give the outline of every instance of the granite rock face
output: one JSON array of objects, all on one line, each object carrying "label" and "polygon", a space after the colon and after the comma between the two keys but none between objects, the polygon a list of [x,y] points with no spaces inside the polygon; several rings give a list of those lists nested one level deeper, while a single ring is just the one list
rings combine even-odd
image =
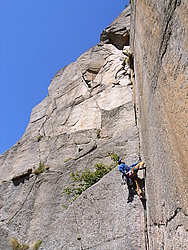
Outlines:
[{"label": "granite rock face", "polygon": [[[95,250],[116,249],[121,250],[138,249],[141,238],[142,242],[141,248],[144,249],[144,208],[139,202],[138,196],[133,193],[131,202],[127,203],[130,194],[126,186],[121,184],[121,176],[117,167],[98,182],[87,190],[71,204],[67,195],[63,194],[63,190],[72,183],[71,173],[88,169],[93,170],[95,163],[114,164],[109,154],[117,154],[126,159],[127,165],[139,160],[139,135],[135,120],[135,115],[133,103],[133,88],[130,78],[130,70],[125,62],[127,58],[122,51],[112,44],[107,44],[101,42],[80,56],[77,61],[60,70],[53,79],[48,89],[49,94],[42,102],[33,109],[28,126],[20,141],[9,150],[0,156],[1,175],[0,196],[0,213],[1,217],[0,228],[0,249],[6,250],[11,249],[9,239],[13,237],[30,245],[41,238],[42,242],[41,249],[49,250],[53,249],[82,250],[91,249]],[[124,15],[119,18],[120,24],[124,19]],[[142,231],[140,236],[140,223],[142,223]],[[118,18],[116,24],[118,28]]]},{"label": "granite rock face", "polygon": [[[0,249],[5,250],[12,249],[9,241],[12,236],[30,245],[41,238],[42,242],[40,249],[89,250],[119,250],[150,249],[154,250],[187,249],[188,243],[188,203],[187,193],[188,173],[187,162],[188,136],[187,69],[187,17],[188,7],[186,1],[161,1],[131,0],[131,6],[124,10],[116,20],[101,33],[101,42],[82,55],[76,61],[57,72],[48,89],[49,95],[33,109],[28,127],[19,142],[0,156],[1,179],[0,192]],[[93,171],[95,163],[114,164],[109,154],[116,154],[126,159],[128,165],[142,158],[146,163],[146,204],[140,202],[138,196],[121,183],[121,175],[116,167],[99,181],[81,194],[72,204],[62,190],[72,183],[71,173],[88,169]],[[131,36],[131,52],[128,47],[129,29]],[[129,69],[130,59],[134,54],[134,62]],[[129,22],[130,16],[131,7],[131,29]]]},{"label": "granite rock face", "polygon": [[115,19],[111,24],[111,25],[104,29],[100,36],[100,38],[101,42],[113,44],[115,46],[120,49],[123,49],[123,47],[129,45],[130,24],[130,6],[128,6],[120,15],[120,16]]},{"label": "granite rock face", "polygon": [[181,1],[174,0],[168,1],[149,1],[143,0],[141,1],[131,0],[131,46],[134,53],[136,97],[136,101],[138,112],[138,121],[140,126],[141,153],[147,163],[147,172],[146,185],[148,201],[147,204],[149,243],[149,249],[188,249],[188,164],[188,72],[187,68],[188,46],[188,24],[187,20],[188,12],[188,2],[183,0]]},{"label": "granite rock face", "polygon": [[[58,72],[52,81],[49,87],[49,95],[38,105],[33,110],[31,115],[30,122],[25,133],[18,143],[2,155],[0,159],[2,168],[1,180],[11,179],[22,172],[26,171],[34,166],[37,167],[40,162],[47,164],[52,169],[58,166],[61,166],[63,162],[69,159],[77,160],[96,148],[96,144],[100,142],[97,138],[97,130],[101,129],[101,139],[108,141],[115,136],[120,137],[124,131],[130,127],[134,127],[135,121],[134,113],[132,109],[132,88],[127,69],[124,65],[125,57],[121,50],[116,49],[113,45],[106,44],[103,46],[97,45],[82,55],[76,62],[69,65]],[[121,113],[123,117],[119,120]],[[113,119],[113,124],[110,120]]]}]

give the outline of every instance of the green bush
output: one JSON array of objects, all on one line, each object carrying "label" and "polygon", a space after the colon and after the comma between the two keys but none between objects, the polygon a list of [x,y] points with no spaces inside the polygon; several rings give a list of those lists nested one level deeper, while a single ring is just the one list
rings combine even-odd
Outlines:
[{"label": "green bush", "polygon": [[8,182],[7,180],[2,180],[2,184],[4,184]]},{"label": "green bush", "polygon": [[76,171],[75,173],[71,173],[70,175],[73,181],[73,183],[65,188],[64,187],[63,193],[67,195],[67,196],[71,196],[71,202],[72,202],[78,197],[82,194],[83,190],[84,191],[100,180],[103,176],[110,172],[113,168],[113,165],[107,166],[102,163],[101,163],[93,165],[95,169],[93,172],[86,168],[83,172],[80,172]]},{"label": "green bush", "polygon": [[64,160],[64,164],[65,163],[69,161],[73,159],[72,158],[68,158]]},{"label": "green bush", "polygon": [[[13,250],[25,250],[29,249],[29,245],[27,244],[20,244],[16,238],[11,238],[10,241],[11,246]],[[32,250],[38,250],[42,243],[42,242],[43,241],[39,240],[38,241],[34,243],[31,247]]]},{"label": "green bush", "polygon": [[38,250],[42,243],[42,242],[43,241],[39,240],[33,244],[31,248],[33,249],[31,250]]},{"label": "green bush", "polygon": [[97,138],[100,139],[101,137],[100,132],[101,134],[101,129],[97,129],[96,135],[97,133]]},{"label": "green bush", "polygon": [[115,162],[115,166],[119,165],[118,164],[118,161],[120,157],[118,157],[120,156],[114,153],[111,153],[110,155],[112,160]]},{"label": "green bush", "polygon": [[[118,165],[119,156],[118,155],[114,153],[110,153],[109,155],[113,161],[115,163],[108,166],[102,163],[95,164],[94,167],[94,171],[90,171],[87,167],[84,171],[76,171],[75,173],[71,173],[70,175],[72,179],[73,183],[63,189],[63,194],[65,194],[69,197],[71,198],[70,201],[71,203],[78,197],[87,189],[97,182],[105,175],[111,171],[112,169]],[[64,204],[63,207],[65,207],[67,208]]]},{"label": "green bush", "polygon": [[62,205],[65,211],[66,210],[68,209],[68,206],[67,206],[63,204]]},{"label": "green bush", "polygon": [[38,175],[44,172],[50,168],[47,166],[46,167],[44,163],[39,163],[39,167],[38,168],[34,170],[34,174]]},{"label": "green bush", "polygon": [[37,136],[37,141],[40,142],[42,138],[42,136],[40,135]]},{"label": "green bush", "polygon": [[11,246],[13,250],[24,250],[29,249],[29,245],[25,244],[20,244],[16,238],[11,238],[10,241]]},{"label": "green bush", "polygon": [[134,56],[133,52],[128,52],[128,57],[126,61],[126,64],[132,69],[134,69]]}]

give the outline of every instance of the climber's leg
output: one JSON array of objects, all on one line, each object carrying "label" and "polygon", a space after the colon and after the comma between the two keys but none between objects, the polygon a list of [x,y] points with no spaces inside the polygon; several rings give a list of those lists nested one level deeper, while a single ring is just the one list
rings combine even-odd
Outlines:
[{"label": "climber's leg", "polygon": [[124,173],[122,173],[122,185],[125,185],[125,178],[126,178]]},{"label": "climber's leg", "polygon": [[134,183],[135,181],[137,193],[139,196],[142,195],[141,183],[141,179],[137,176],[134,177]]}]

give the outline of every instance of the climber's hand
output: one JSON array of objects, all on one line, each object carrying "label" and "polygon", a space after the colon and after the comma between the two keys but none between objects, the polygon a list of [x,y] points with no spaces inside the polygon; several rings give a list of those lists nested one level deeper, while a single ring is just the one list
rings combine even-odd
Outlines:
[{"label": "climber's hand", "polygon": [[140,162],[140,166],[143,167],[145,163],[146,162]]}]

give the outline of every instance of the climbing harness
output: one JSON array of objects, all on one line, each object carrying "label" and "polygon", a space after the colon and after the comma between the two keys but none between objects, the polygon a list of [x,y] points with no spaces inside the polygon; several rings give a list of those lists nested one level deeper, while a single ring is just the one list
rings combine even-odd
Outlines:
[{"label": "climbing harness", "polygon": [[134,170],[131,168],[127,174],[129,177],[130,178],[131,178],[135,175],[132,174],[134,174]]}]

